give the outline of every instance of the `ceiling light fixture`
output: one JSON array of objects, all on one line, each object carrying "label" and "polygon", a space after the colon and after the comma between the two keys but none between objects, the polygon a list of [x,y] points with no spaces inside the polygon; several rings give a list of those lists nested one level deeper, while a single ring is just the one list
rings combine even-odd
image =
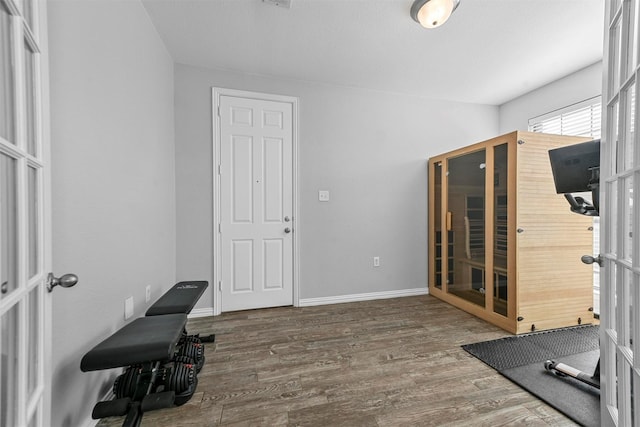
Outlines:
[{"label": "ceiling light fixture", "polygon": [[435,28],[445,23],[459,4],[460,0],[415,0],[411,8],[410,14],[413,19],[425,28]]}]

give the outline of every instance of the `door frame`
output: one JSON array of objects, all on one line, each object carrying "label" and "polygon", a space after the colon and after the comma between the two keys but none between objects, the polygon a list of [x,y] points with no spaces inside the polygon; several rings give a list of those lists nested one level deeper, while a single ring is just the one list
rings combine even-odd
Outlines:
[{"label": "door frame", "polygon": [[221,270],[222,261],[221,256],[221,234],[220,229],[221,217],[220,208],[221,204],[220,169],[221,154],[220,117],[219,111],[220,97],[222,96],[288,103],[292,105],[292,203],[293,215],[292,222],[293,226],[292,275],[293,298],[292,305],[298,307],[300,298],[299,287],[300,251],[299,240],[300,232],[298,182],[298,107],[299,101],[297,97],[217,87],[212,87],[213,147],[213,222],[212,226],[214,231],[213,254],[213,316],[220,315],[222,311]]}]

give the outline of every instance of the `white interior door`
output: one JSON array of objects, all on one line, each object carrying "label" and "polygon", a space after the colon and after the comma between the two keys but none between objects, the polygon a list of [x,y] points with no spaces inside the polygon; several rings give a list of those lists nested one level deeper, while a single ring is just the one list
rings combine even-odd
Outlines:
[{"label": "white interior door", "polygon": [[47,344],[45,328],[50,322],[47,316],[50,299],[45,289],[45,269],[49,267],[51,253],[47,249],[49,242],[45,237],[49,209],[44,202],[49,182],[45,174],[48,154],[43,128],[42,99],[43,76],[42,69],[46,69],[42,56],[41,48],[47,32],[39,30],[46,17],[44,2],[29,0],[0,0],[0,427],[28,426],[32,427],[49,425],[50,373],[45,364],[50,358],[50,348]]},{"label": "white interior door", "polygon": [[601,205],[600,242],[604,264],[600,271],[601,285],[601,413],[603,426],[640,426],[640,359],[634,356],[640,349],[640,261],[640,204],[633,201],[640,188],[640,144],[634,127],[638,120],[639,83],[638,50],[640,46],[638,31],[638,0],[608,0],[606,4],[605,39],[605,84],[603,90],[603,127],[601,151]]},{"label": "white interior door", "polygon": [[293,192],[293,105],[289,102],[226,95],[219,97],[220,162],[219,167],[220,197],[220,228],[221,278],[220,282],[222,311],[227,311],[293,305],[293,235],[294,231]]}]

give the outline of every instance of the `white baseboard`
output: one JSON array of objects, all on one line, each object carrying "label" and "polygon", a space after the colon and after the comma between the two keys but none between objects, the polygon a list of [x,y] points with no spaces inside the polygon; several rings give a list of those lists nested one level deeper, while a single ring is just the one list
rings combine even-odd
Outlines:
[{"label": "white baseboard", "polygon": [[206,307],[208,308],[204,308],[194,309],[189,313],[188,318],[196,318],[213,316],[214,315],[214,311],[213,307]]},{"label": "white baseboard", "polygon": [[[301,299],[299,301],[298,307],[302,307],[323,305],[343,303],[367,301],[381,299],[385,299],[424,295],[428,294],[428,287],[420,288],[406,289],[402,290],[386,291],[358,294],[324,297]],[[193,309],[187,318],[197,318],[214,316],[214,311],[213,307]]]},{"label": "white baseboard", "polygon": [[428,294],[428,287],[418,288],[390,291],[387,291],[368,293],[314,298],[300,299],[299,303],[299,307],[323,305],[364,301],[395,298],[413,296],[424,295]]}]

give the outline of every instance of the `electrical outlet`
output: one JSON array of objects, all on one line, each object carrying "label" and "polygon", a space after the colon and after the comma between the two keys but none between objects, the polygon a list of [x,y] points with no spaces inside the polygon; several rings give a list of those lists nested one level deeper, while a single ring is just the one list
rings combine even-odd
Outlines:
[{"label": "electrical outlet", "polygon": [[149,285],[147,285],[145,289],[145,301],[148,302],[150,301],[151,297],[151,286]]},{"label": "electrical outlet", "polygon": [[134,301],[133,296],[131,296],[125,300],[125,320],[127,320],[133,316],[134,306]]},{"label": "electrical outlet", "polygon": [[380,257],[376,256],[377,257],[373,257],[373,266],[375,267],[379,267],[380,265]]},{"label": "electrical outlet", "polygon": [[328,190],[319,190],[318,195],[318,200],[324,202],[328,202],[330,199],[330,195]]}]

